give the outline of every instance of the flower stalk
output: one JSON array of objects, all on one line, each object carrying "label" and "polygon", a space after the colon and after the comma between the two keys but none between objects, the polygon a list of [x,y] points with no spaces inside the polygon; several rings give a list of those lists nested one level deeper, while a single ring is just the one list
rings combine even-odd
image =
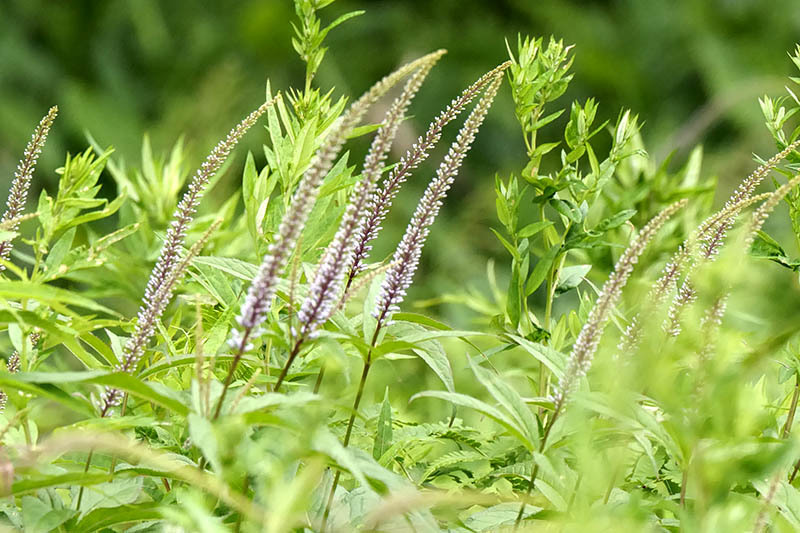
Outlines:
[{"label": "flower stalk", "polygon": [[316,336],[318,328],[326,322],[335,309],[345,272],[350,269],[354,259],[355,238],[360,231],[364,221],[369,200],[380,178],[383,165],[408,107],[438,58],[424,65],[410,78],[401,94],[391,105],[372,143],[364,162],[361,178],[355,187],[336,234],[322,256],[308,293],[298,313],[299,329],[297,338],[275,385],[275,391],[279,387],[304,343]]}]

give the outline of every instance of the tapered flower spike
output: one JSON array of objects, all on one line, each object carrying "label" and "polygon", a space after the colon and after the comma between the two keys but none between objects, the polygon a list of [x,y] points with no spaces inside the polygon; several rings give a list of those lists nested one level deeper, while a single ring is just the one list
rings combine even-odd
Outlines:
[{"label": "tapered flower spike", "polygon": [[[386,114],[384,121],[373,140],[371,147],[366,157],[360,181],[356,184],[336,234],[323,255],[306,298],[298,314],[300,329],[297,345],[302,344],[305,339],[314,336],[317,330],[330,316],[334,310],[344,276],[352,265],[354,248],[356,244],[355,238],[363,225],[368,201],[381,175],[382,166],[406,111],[434,64],[431,62],[421,67],[408,81],[401,95],[395,100]],[[299,346],[293,350],[295,356]]]},{"label": "tapered flower spike", "polygon": [[[17,167],[6,204],[7,208],[2,217],[2,222],[11,222],[10,226],[5,229],[15,232],[18,227],[18,219],[24,210],[31,181],[39,156],[45,144],[47,137],[58,112],[57,106],[53,106],[41,120],[27,145],[22,158]],[[2,241],[0,245],[0,259],[9,260],[13,245],[11,241]],[[6,270],[4,266],[0,263],[0,271]]]},{"label": "tapered flower spike", "polygon": [[[744,209],[755,203],[763,201],[770,197],[772,193],[764,193],[748,198],[742,199],[725,207],[702,222],[698,227],[679,247],[664,267],[662,274],[653,286],[646,299],[648,310],[641,312],[634,317],[626,328],[618,346],[618,353],[632,353],[638,346],[641,335],[642,314],[651,311],[663,303],[672,290],[676,288],[678,279],[692,260],[693,251],[697,248],[697,243],[702,242],[721,224],[725,224],[727,219],[733,219]],[[670,308],[668,314],[675,318],[679,316],[680,310],[675,306]],[[670,330],[671,318],[664,326],[664,330]]]},{"label": "tapered flower spike", "polygon": [[465,122],[458,135],[436,172],[436,176],[427,187],[403,236],[396,250],[392,260],[393,265],[388,270],[380,289],[373,315],[377,320],[375,336],[386,323],[390,315],[398,308],[413,280],[426,239],[433,223],[468,151],[492,103],[502,81],[503,70],[509,66],[510,61],[495,70],[495,78],[489,83],[484,94]]},{"label": "tapered flower spike", "polygon": [[740,184],[724,206],[727,207],[751,196],[757,187],[769,173],[772,170],[791,153],[800,147],[800,139],[797,139],[781,151],[765,162],[760,166],[744,180]]},{"label": "tapered flower spike", "polygon": [[[186,234],[209,181],[220,169],[238,142],[260,117],[276,100],[279,96],[263,104],[244,119],[228,133],[225,139],[219,142],[211,152],[191,181],[186,192],[177,206],[158,260],[147,284],[132,336],[125,346],[123,360],[115,367],[116,372],[134,373],[148,342],[153,336],[157,323],[170,301],[174,287],[179,281],[178,270],[181,264],[181,251],[184,246]],[[118,404],[121,397],[120,391],[108,388],[101,397],[102,405],[101,416],[105,416],[113,406]]]},{"label": "tapered flower spike", "polygon": [[567,362],[565,372],[559,383],[554,399],[554,418],[564,405],[568,397],[577,387],[581,378],[586,375],[590,367],[604,329],[610,318],[613,308],[620,297],[623,289],[639,257],[656,233],[670,217],[688,202],[684,199],[669,206],[649,221],[618,260],[613,271],[602,290],[575,342]]},{"label": "tapered flower spike", "polygon": [[800,175],[795,175],[793,178],[773,192],[770,196],[759,208],[755,210],[752,216],[742,249],[747,253],[750,249],[758,232],[762,227],[764,223],[775,208],[792,189],[800,184]]},{"label": "tapered flower spike", "polygon": [[[676,286],[677,280],[686,270],[688,278],[692,270],[694,253],[698,243],[700,244],[700,260],[713,262],[718,254],[730,229],[739,213],[751,204],[768,197],[771,193],[753,196],[753,192],[763,180],[779,163],[800,146],[800,138],[762,164],[742,181],[721,210],[708,217],[679,248],[667,264],[661,276],[655,284],[648,297],[648,303],[652,309],[661,304],[672,289]],[[684,291],[679,290],[671,302],[667,320],[664,325],[664,330],[674,336],[680,333],[680,317],[685,306],[693,300],[689,298],[690,292],[687,287]],[[641,317],[636,316],[626,329],[618,347],[620,353],[629,353],[636,349],[641,335]]]},{"label": "tapered flower spike", "polygon": [[372,193],[367,210],[368,214],[359,232],[353,263],[347,280],[346,291],[350,286],[353,280],[365,267],[364,263],[371,249],[370,242],[377,238],[392,203],[402,185],[416,168],[427,158],[440,139],[443,128],[458,116],[469,104],[507,66],[502,65],[485,74],[456,98],[431,122],[426,132],[406,153],[392,170],[380,190]]},{"label": "tapered flower spike", "polygon": [[[229,345],[240,354],[248,349],[251,337],[255,336],[271,305],[276,289],[276,282],[288,259],[315,203],[322,181],[332,166],[349,134],[359,122],[370,106],[405,76],[425,65],[435,61],[445,53],[443,49],[407,64],[381,80],[349,107],[347,112],[332,127],[323,144],[315,155],[310,167],[305,173],[293,196],[289,207],[250,287],[237,319],[240,329],[233,329]],[[237,364],[232,364],[232,370]]]}]

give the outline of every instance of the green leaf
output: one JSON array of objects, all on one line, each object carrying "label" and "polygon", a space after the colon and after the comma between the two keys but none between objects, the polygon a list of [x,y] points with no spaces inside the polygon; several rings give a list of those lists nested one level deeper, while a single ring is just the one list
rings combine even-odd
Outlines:
[{"label": "green leaf", "polygon": [[73,227],[62,235],[56,242],[50,250],[45,261],[44,270],[52,276],[53,274],[63,262],[65,257],[71,248],[77,230]]},{"label": "green leaf", "polygon": [[430,348],[413,349],[414,353],[419,356],[443,383],[447,390],[451,391],[455,390],[454,380],[451,365],[446,353],[437,342],[427,343]]},{"label": "green leaf", "polygon": [[530,409],[517,392],[497,375],[475,364],[471,357],[468,361],[477,379],[487,390],[490,394],[514,420],[524,435],[524,442],[531,450],[535,449],[539,439],[538,425]]},{"label": "green leaf", "polygon": [[584,216],[580,208],[571,201],[557,198],[552,198],[549,202],[552,207],[559,213],[567,218],[575,224],[580,224],[583,220]]},{"label": "green leaf", "polygon": [[556,296],[562,294],[579,286],[593,266],[588,264],[586,265],[576,265],[562,268],[559,272],[558,280],[555,292]]},{"label": "green leaf", "polygon": [[102,530],[118,524],[134,523],[160,519],[163,515],[159,510],[163,504],[157,502],[145,502],[129,504],[112,508],[107,508],[95,509],[84,516],[71,530],[75,533],[88,533]]},{"label": "green leaf", "polygon": [[392,409],[388,399],[388,387],[387,387],[377,423],[375,441],[373,446],[372,455],[375,460],[379,460],[386,451],[391,447],[392,435]]},{"label": "green leaf", "polygon": [[526,296],[529,296],[537,290],[545,280],[554,262],[556,257],[562,248],[557,245],[549,248],[547,252],[539,259],[526,283]]},{"label": "green leaf", "polygon": [[634,209],[627,209],[629,210],[624,210],[614,215],[603,220],[595,226],[594,230],[600,232],[604,232],[611,229],[617,228],[623,224],[638,212]]},{"label": "green leaf", "polygon": [[219,455],[218,442],[214,427],[208,419],[195,413],[190,413],[187,419],[190,438],[194,446],[197,446],[214,470],[217,475],[222,475],[223,469]]},{"label": "green leaf", "polygon": [[532,342],[522,337],[513,335],[508,336],[515,341],[520,346],[524,349],[531,355],[543,364],[559,379],[563,378],[564,369],[566,365],[567,356],[549,347],[539,343]]},{"label": "green leaf", "polygon": [[535,443],[527,437],[527,431],[518,426],[518,424],[498,409],[468,395],[446,391],[426,391],[415,394],[408,402],[412,402],[417,399],[426,397],[442,399],[455,405],[472,409],[495,421],[517,438],[530,450],[536,449]]},{"label": "green leaf", "polygon": [[49,504],[42,501],[32,496],[24,496],[21,501],[22,505],[22,515],[26,533],[48,533],[57,529],[65,522],[78,512],[74,510],[62,508],[54,508]]},{"label": "green leaf", "polygon": [[216,269],[248,282],[253,280],[258,272],[258,266],[248,262],[233,258],[206,256],[196,256],[193,260],[193,264],[205,265]]},{"label": "green leaf", "polygon": [[537,234],[544,229],[553,225],[553,221],[545,220],[529,224],[523,228],[518,232],[517,237],[521,239],[525,238],[529,238]]},{"label": "green leaf", "polygon": [[67,314],[71,313],[64,305],[70,305],[117,316],[115,312],[97,303],[93,300],[79,295],[71,291],[46,285],[42,285],[28,281],[0,281],[0,298],[12,300],[30,299],[46,304],[63,313]]},{"label": "green leaf", "polygon": [[29,382],[25,380],[26,373],[10,374],[6,372],[0,372],[0,386],[4,389],[19,390],[30,394],[34,397],[41,398],[47,398],[62,404],[79,413],[89,416],[97,416],[96,408],[87,400],[76,397],[48,383],[38,384],[34,382]]},{"label": "green leaf", "polygon": [[[157,383],[145,383],[140,379],[125,373],[111,373],[97,370],[81,372],[31,372],[14,374],[0,373],[0,384],[24,390],[51,390],[49,386],[54,384],[81,383],[102,385],[113,387],[171,410],[176,413],[185,416],[188,412],[188,408],[184,405],[183,400],[176,392]],[[68,402],[71,407],[77,407],[78,411],[86,412],[86,405],[83,401],[78,403]],[[65,403],[59,394],[54,398]],[[96,414],[95,410],[89,406],[89,413]],[[53,398],[54,393],[45,395]]]},{"label": "green leaf", "polygon": [[776,240],[763,231],[759,231],[754,241],[750,250],[750,255],[757,258],[770,260],[794,271],[800,270],[800,260],[793,260],[788,258],[785,251]]}]

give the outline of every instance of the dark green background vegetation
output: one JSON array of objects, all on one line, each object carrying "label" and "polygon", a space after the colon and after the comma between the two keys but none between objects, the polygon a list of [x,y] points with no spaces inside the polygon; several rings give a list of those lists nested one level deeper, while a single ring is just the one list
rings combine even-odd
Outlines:
[{"label": "dark green background vegetation", "polygon": [[[613,119],[624,106],[639,114],[646,148],[660,160],[676,149],[672,167],[680,167],[692,146],[701,142],[705,148],[703,174],[719,176],[718,203],[753,166],[752,153],[768,155],[774,151],[756,100],[760,94],[780,95],[792,66],[786,55],[800,35],[800,14],[793,0],[776,0],[768,3],[737,0],[697,2],[691,0],[615,1],[371,1],[341,0],[321,13],[326,22],[347,11],[364,8],[367,13],[340,26],[327,37],[329,50],[315,83],[353,97],[403,61],[441,47],[449,50],[414,105],[415,116],[400,141],[403,150],[441,106],[481,73],[507,57],[503,37],[514,43],[517,34],[553,35],[575,45],[574,79],[561,104],[594,96],[600,103],[599,117]],[[261,0],[197,2],[186,0],[132,0],[48,2],[43,0],[4,0],[0,5],[0,124],[0,183],[10,183],[11,173],[32,126],[50,105],[59,104],[62,114],[51,136],[34,188],[56,181],[52,170],[61,163],[64,149],[74,153],[84,148],[88,131],[103,145],[114,145],[118,156],[136,166],[144,132],[151,136],[156,153],[165,153],[182,134],[187,140],[191,167],[236,120],[262,99],[267,78],[276,89],[302,85],[303,65],[291,46],[293,7],[290,1]],[[439,279],[430,295],[460,287],[465,279],[484,279],[484,257],[503,252],[487,227],[495,221],[492,194],[493,172],[514,172],[524,153],[508,92],[504,87],[433,236],[425,271]],[[424,181],[409,184],[416,192],[401,196],[396,222],[388,226],[397,238]],[[264,138],[253,135],[245,141],[259,159]],[[458,280],[440,261],[461,264]]]}]

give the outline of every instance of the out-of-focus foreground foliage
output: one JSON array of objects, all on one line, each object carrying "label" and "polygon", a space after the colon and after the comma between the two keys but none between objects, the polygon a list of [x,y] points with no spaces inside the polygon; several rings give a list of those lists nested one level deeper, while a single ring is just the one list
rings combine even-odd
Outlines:
[{"label": "out-of-focus foreground foliage", "polygon": [[800,435],[795,422],[800,393],[798,272],[800,268],[800,51],[792,17],[741,3],[457,3],[462,19],[451,18],[456,4],[299,0],[210,5],[199,11],[181,2],[3,3],[1,112],[11,160],[46,102],[57,103],[39,123],[13,176],[0,234],[0,343],[7,353],[0,383],[0,527],[28,531],[379,532],[600,531],[797,531],[800,527]]}]

